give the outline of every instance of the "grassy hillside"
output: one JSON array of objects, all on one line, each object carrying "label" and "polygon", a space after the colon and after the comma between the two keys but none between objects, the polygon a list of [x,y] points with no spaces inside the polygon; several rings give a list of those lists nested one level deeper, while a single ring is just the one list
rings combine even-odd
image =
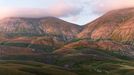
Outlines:
[{"label": "grassy hillside", "polygon": [[[61,48],[63,51],[60,51],[60,54],[58,54],[54,51],[55,52],[50,51],[49,53],[46,53],[38,55],[17,55],[1,56],[0,59],[1,59],[0,64],[0,74],[5,75],[47,75],[133,75],[134,73],[134,59],[126,55],[124,55],[116,50],[113,50],[117,47],[114,46],[118,46],[117,48],[122,49],[126,47],[119,44],[111,42],[103,41],[106,43],[99,42],[99,46],[101,47],[96,47],[96,45],[97,45],[99,40],[97,41],[96,39],[95,41],[90,39],[77,39],[75,40],[70,42],[70,43],[74,43]],[[5,43],[1,43],[1,45],[8,46],[12,46],[25,47],[29,47],[35,49],[33,48],[37,46],[28,46],[30,44],[24,43],[17,43],[3,42]],[[67,49],[67,51],[71,51],[64,54],[64,49]],[[112,47],[111,48],[107,48],[107,45],[104,45],[108,43],[109,44],[108,47]],[[40,49],[37,47],[37,49],[42,50],[44,49]]]},{"label": "grassy hillside", "polygon": [[13,46],[17,47],[30,48],[37,50],[43,50],[45,52],[51,52],[55,49],[54,48],[53,46],[45,45],[41,44],[43,45],[39,44],[34,44],[21,42],[1,42],[0,45],[5,46]]},{"label": "grassy hillside", "polygon": [[3,75],[77,75],[77,74],[67,70],[63,68],[51,65],[44,64],[42,63],[32,62],[18,61],[0,61],[0,74]]},{"label": "grassy hillside", "polygon": [[98,50],[93,49],[95,50],[90,49],[92,50],[85,48],[86,49],[82,48],[84,49],[80,49],[74,53],[65,55],[57,60],[56,64],[60,66],[74,70],[77,74],[82,75],[133,75],[134,73],[134,60],[126,56],[123,56],[118,53],[109,52]]}]

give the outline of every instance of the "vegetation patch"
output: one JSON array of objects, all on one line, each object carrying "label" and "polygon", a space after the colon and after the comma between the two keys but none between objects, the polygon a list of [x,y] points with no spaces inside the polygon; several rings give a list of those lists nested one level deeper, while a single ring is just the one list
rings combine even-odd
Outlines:
[{"label": "vegetation patch", "polygon": [[37,50],[42,50],[46,52],[51,52],[55,49],[54,48],[53,46],[45,45],[36,44],[26,43],[18,42],[14,43],[10,42],[1,42],[0,45],[7,46],[13,46],[18,47],[31,48]]}]

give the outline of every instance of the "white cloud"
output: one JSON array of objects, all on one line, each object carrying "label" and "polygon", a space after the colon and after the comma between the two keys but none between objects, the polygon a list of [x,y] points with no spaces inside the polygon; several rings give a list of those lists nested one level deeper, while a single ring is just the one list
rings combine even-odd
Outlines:
[{"label": "white cloud", "polygon": [[125,8],[134,7],[134,0],[91,0],[94,2],[92,3],[91,3],[93,7],[94,9],[95,7],[95,11],[99,13],[104,13],[109,11],[112,10]]},{"label": "white cloud", "polygon": [[51,16],[58,17],[65,17],[78,15],[82,10],[82,8],[75,6],[71,4],[67,3],[63,1],[62,2],[58,2],[46,8],[0,8],[1,9],[0,14],[0,18],[9,17],[32,17],[36,18],[41,17]]},{"label": "white cloud", "polygon": [[[37,0],[29,0],[31,1],[25,5],[18,5],[19,6],[24,6],[27,8],[22,8],[16,7],[17,8],[9,7],[0,7],[0,18],[7,17],[36,17],[42,17],[51,16],[63,18],[68,21],[73,22],[81,24],[86,23],[93,20],[94,19],[111,10],[123,8],[134,7],[134,0]],[[33,8],[29,8],[28,7],[32,7],[33,5]],[[15,3],[11,3],[10,7],[11,5]],[[25,1],[23,4],[25,4],[26,0]],[[30,2],[31,4],[30,6],[29,5]],[[13,5],[16,6],[18,6],[17,5]],[[39,7],[36,6],[40,5],[39,6]],[[19,0],[15,0],[17,1]],[[37,2],[39,1],[39,3]],[[20,1],[19,3],[21,3]],[[35,3],[36,2],[38,3]]]}]

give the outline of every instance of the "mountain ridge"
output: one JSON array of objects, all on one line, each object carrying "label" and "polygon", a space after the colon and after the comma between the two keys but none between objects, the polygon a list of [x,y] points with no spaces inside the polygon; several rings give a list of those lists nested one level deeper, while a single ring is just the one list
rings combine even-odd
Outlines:
[{"label": "mountain ridge", "polygon": [[26,18],[18,17],[20,18],[16,17],[11,17],[7,18],[0,20],[0,32],[3,33],[9,34],[11,33],[26,34],[42,34],[40,35],[48,34],[59,35],[63,37],[63,40],[65,36],[65,39],[69,39],[75,37],[76,34],[80,32],[81,28],[80,26],[75,24],[71,23],[65,21],[54,17],[38,18]]}]

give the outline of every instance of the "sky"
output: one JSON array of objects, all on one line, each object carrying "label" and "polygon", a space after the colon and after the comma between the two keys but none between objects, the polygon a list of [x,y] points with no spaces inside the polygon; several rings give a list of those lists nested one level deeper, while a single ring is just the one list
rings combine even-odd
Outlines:
[{"label": "sky", "polygon": [[124,8],[134,7],[134,0],[0,0],[0,19],[7,17],[27,17],[36,18],[52,16],[55,17],[60,18],[66,21],[81,25],[83,25],[90,22],[106,13],[107,12],[111,10],[119,9]]}]

